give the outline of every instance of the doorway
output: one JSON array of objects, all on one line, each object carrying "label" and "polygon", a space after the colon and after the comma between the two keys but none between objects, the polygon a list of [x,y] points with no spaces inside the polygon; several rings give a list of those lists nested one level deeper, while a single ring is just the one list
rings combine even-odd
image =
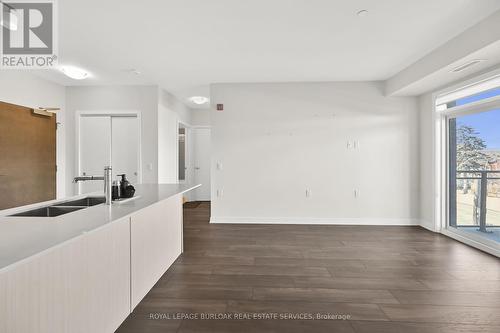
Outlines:
[{"label": "doorway", "polygon": [[[80,113],[77,117],[77,174],[80,176],[99,175],[103,174],[104,166],[111,165],[113,169],[113,180],[120,180],[118,175],[126,174],[127,179],[133,184],[141,183],[141,162],[140,143],[141,133],[140,114],[137,112],[129,113]],[[80,194],[103,190],[103,185],[101,181],[79,182],[77,192]]]},{"label": "doorway", "polygon": [[438,162],[443,172],[442,184],[444,191],[443,209],[437,211],[442,217],[442,233],[490,253],[500,253],[500,132],[499,128],[500,120],[500,87],[483,90],[455,92],[438,97],[436,103],[438,137],[441,137],[440,142],[436,149],[437,153],[442,156],[442,162]]},{"label": "doorway", "polygon": [[56,116],[44,116],[33,113],[31,108],[0,102],[0,210],[45,201],[56,199],[56,180],[57,176],[56,155],[56,131],[57,127]]},{"label": "doorway", "polygon": [[211,128],[202,127],[196,128],[192,128],[194,147],[194,179],[196,184],[203,184],[194,190],[194,201],[211,201],[210,169],[211,163]]},{"label": "doorway", "polygon": [[178,141],[178,183],[186,183],[188,167],[187,159],[188,155],[187,142],[187,128],[181,123],[179,123],[178,132],[178,138],[177,143]]},{"label": "doorway", "polygon": [[449,227],[464,234],[468,237],[485,241],[490,241],[500,244],[500,108],[483,112],[453,116],[448,117],[449,167]]}]

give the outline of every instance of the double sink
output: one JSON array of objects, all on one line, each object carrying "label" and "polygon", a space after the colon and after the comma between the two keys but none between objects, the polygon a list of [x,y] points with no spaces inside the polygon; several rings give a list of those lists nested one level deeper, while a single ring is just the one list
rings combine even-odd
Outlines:
[{"label": "double sink", "polygon": [[59,203],[49,206],[34,209],[14,214],[9,216],[30,217],[55,217],[100,204],[105,203],[105,197],[86,197],[80,199]]}]

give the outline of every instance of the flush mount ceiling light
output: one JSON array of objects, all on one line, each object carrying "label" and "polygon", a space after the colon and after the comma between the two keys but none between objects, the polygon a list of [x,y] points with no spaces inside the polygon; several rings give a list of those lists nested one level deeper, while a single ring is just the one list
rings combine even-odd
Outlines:
[{"label": "flush mount ceiling light", "polygon": [[451,70],[452,73],[460,72],[469,68],[481,62],[487,61],[484,59],[474,59],[456,67]]},{"label": "flush mount ceiling light", "polygon": [[209,99],[209,98],[202,96],[194,96],[189,98],[189,100],[193,103],[198,105],[202,105],[208,103]]},{"label": "flush mount ceiling light", "polygon": [[369,11],[362,9],[364,10],[359,10],[356,14],[358,15],[356,16],[363,17],[367,16],[368,12]]},{"label": "flush mount ceiling light", "polygon": [[77,80],[81,80],[85,79],[89,77],[89,73],[82,69],[72,66],[62,66],[60,69],[62,73],[71,78]]}]

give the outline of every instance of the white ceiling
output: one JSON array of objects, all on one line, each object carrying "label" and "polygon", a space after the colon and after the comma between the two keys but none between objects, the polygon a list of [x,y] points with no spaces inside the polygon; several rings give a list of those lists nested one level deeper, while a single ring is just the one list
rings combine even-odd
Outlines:
[{"label": "white ceiling", "polygon": [[[90,71],[94,77],[81,81],[71,80],[54,71],[40,73],[44,77],[65,85],[130,84],[157,84],[183,100],[192,95],[208,95],[208,84],[218,82],[266,82],[383,80],[387,79],[500,8],[500,0],[253,0],[249,1],[227,0],[150,0],[146,1],[114,0],[59,0],[59,52],[61,64],[77,65]],[[362,9],[370,11],[366,17],[357,17],[356,12]],[[130,68],[140,70],[140,75],[129,73]]]},{"label": "white ceiling", "polygon": [[[485,71],[489,71],[496,68],[495,66],[500,63],[500,40],[495,43],[493,43],[488,46],[470,54],[466,57],[457,61],[453,62],[446,66],[419,80],[415,81],[401,90],[396,94],[399,96],[417,96],[428,91],[440,88],[447,84],[454,82],[460,81],[477,74]],[[452,72],[453,69],[459,66],[470,62],[476,59],[487,59],[487,61],[482,62],[467,69],[459,72]]]}]

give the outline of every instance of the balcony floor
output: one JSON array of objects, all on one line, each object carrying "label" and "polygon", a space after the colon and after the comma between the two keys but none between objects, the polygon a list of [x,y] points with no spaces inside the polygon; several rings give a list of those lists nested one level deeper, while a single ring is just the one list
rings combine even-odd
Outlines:
[{"label": "balcony floor", "polygon": [[479,231],[477,226],[467,226],[465,227],[458,227],[458,229],[466,232],[471,233],[484,238],[500,243],[500,227],[488,227],[487,230],[492,232],[487,233]]}]

